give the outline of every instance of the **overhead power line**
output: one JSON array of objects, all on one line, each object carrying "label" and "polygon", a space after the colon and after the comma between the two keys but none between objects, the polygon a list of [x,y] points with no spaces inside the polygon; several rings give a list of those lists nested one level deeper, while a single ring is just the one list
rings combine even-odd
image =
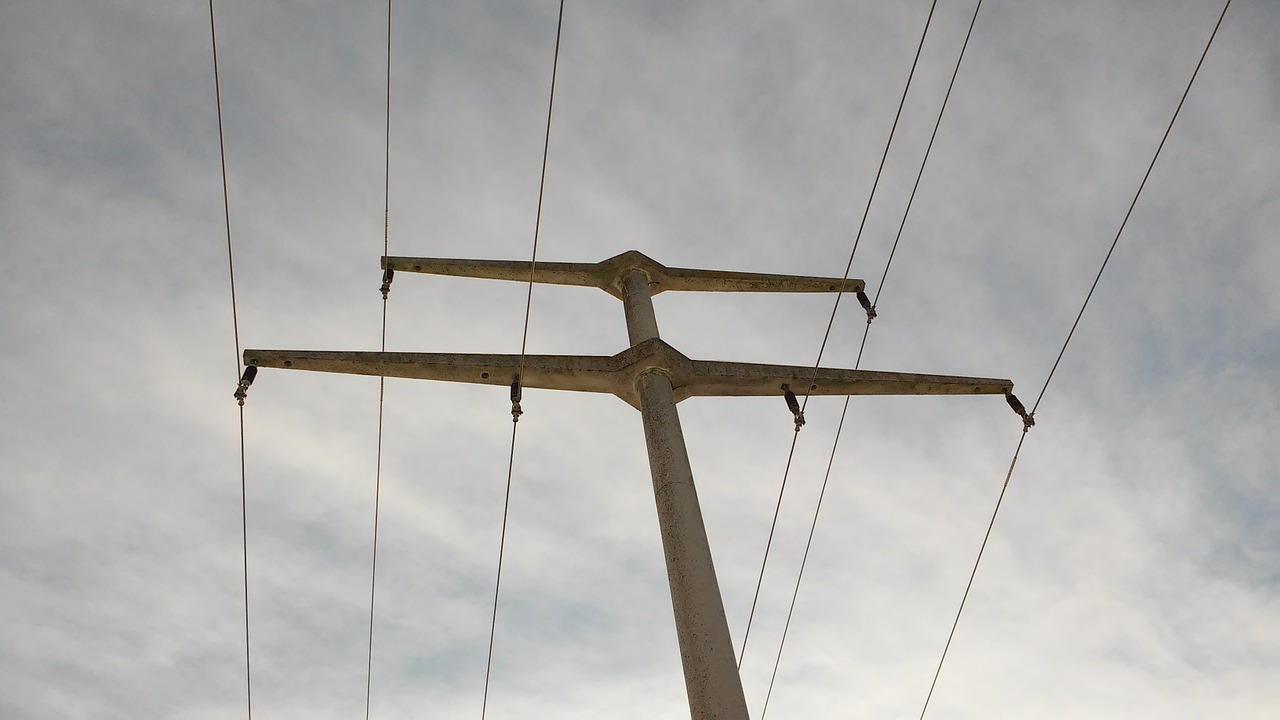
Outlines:
[{"label": "overhead power line", "polygon": [[[859,226],[855,235],[848,261],[842,277],[840,292],[836,293],[834,304],[814,366],[813,375],[807,385],[798,418],[802,417],[809,398],[809,392],[814,383],[834,322],[869,213],[903,109],[937,3],[935,0],[931,5],[911,67],[877,170]],[[795,450],[801,423],[797,421],[785,467],[766,545],[739,656],[738,665],[742,665],[748,643],[765,571]]]},{"label": "overhead power line", "polygon": [[[890,268],[892,264],[940,126],[982,5],[982,0],[978,0],[959,53],[911,192],[873,300],[871,304],[855,363],[855,369],[859,369],[875,312]],[[808,534],[777,652],[765,704],[766,709],[776,677],[791,622],[825,494],[850,403],[850,397],[846,395],[839,419]]]},{"label": "overhead power line", "polygon": [[522,413],[520,405],[521,395],[521,380],[525,367],[529,323],[531,312],[532,290],[536,272],[536,262],[549,151],[549,147],[561,35],[563,23],[564,0],[559,4],[544,141],[537,206],[529,267],[529,276],[520,351],[519,372],[513,379],[511,387],[511,410],[513,423],[512,428],[500,539],[499,555],[495,580],[495,584],[482,704],[482,720],[487,712],[487,700],[490,684],[497,615],[509,512],[515,452],[519,418]]},{"label": "overhead power line", "polygon": [[247,490],[245,452],[244,394],[254,374],[242,368],[235,286],[234,263],[229,204],[228,180],[222,112],[214,4],[213,0],[208,1],[217,118],[225,230],[234,339],[236,356],[236,375],[239,383],[236,395],[239,402],[239,450],[241,490],[244,622],[246,686],[246,708],[248,718],[252,719],[252,684],[251,680],[247,534]]},{"label": "overhead power line", "polygon": [[[1232,0],[1226,0],[1224,6],[1168,124],[1109,248],[1036,400],[1030,415],[1035,413],[1052,379],[1106,268],[1176,121],[1230,6]],[[922,708],[919,720],[923,720],[954,636],[1004,497],[1007,490],[1028,429],[1024,427],[1010,464],[954,619]]]},{"label": "overhead power line", "polygon": [[1176,107],[1173,115],[1148,166],[1105,257],[1051,369],[1032,409],[1032,414],[1040,403],[1087,307],[1138,201],[1187,97],[1232,1],[1227,0],[1187,85]]},{"label": "overhead power line", "polygon": [[[380,495],[385,395],[385,377],[380,377],[377,432],[377,448],[375,466],[375,508],[373,529],[368,648],[366,672],[366,720],[370,718],[372,669],[379,527],[380,511]],[[391,81],[392,0],[387,0],[385,114],[384,167],[384,236],[383,263],[385,267],[389,250],[389,192]],[[381,333],[380,350],[386,352],[388,300],[392,273],[387,269],[383,274]]]}]

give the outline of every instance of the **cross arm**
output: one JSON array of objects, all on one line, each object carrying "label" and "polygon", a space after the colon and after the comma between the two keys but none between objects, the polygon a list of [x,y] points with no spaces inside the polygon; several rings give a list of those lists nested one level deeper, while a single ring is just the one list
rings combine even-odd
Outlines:
[{"label": "cross arm", "polygon": [[689,365],[690,375],[676,391],[677,399],[696,396],[764,396],[781,394],[784,384],[798,395],[934,395],[1002,394],[1012,391],[1013,384],[1010,380],[1002,379],[833,368],[759,364],[692,360]]},{"label": "cross arm", "polygon": [[[530,278],[530,261],[457,259],[391,256],[383,259],[383,268],[403,272],[412,272],[450,276],[528,282]],[[600,287],[601,283],[595,264],[580,263],[536,262],[533,269],[533,281],[540,283],[577,286]]]},{"label": "cross arm", "polygon": [[650,291],[654,294],[663,291],[763,292],[813,293],[838,292],[856,292],[864,289],[864,282],[859,279],[847,279],[824,277],[678,268],[664,268],[666,274],[651,285],[658,286]]},{"label": "cross arm", "polygon": [[611,393],[639,408],[635,382],[643,373],[657,371],[670,376],[676,401],[698,396],[781,396],[784,384],[798,395],[943,395],[1002,394],[1012,391],[1011,380],[832,368],[799,366],[691,360],[657,337],[612,356],[525,355],[522,375],[520,355],[393,352],[245,350],[245,364],[266,367],[506,386],[520,373],[523,388]]},{"label": "cross arm", "polygon": [[[863,291],[865,284],[860,279],[679,268],[668,267],[636,251],[629,251],[597,263],[532,262],[532,280],[537,283],[597,287],[616,297],[622,297],[619,280],[625,272],[638,269],[648,275],[650,295],[666,291],[740,292],[783,292],[802,293]],[[453,276],[528,282],[531,276],[531,263],[526,261],[457,259],[391,256],[383,259],[383,269]]]},{"label": "cross arm", "polygon": [[[521,356],[513,354],[484,354],[342,351],[246,350],[243,357],[247,365],[338,373],[508,386],[521,371]],[[618,394],[617,387],[619,373],[618,356],[525,355],[521,385],[525,388],[584,391]]]}]

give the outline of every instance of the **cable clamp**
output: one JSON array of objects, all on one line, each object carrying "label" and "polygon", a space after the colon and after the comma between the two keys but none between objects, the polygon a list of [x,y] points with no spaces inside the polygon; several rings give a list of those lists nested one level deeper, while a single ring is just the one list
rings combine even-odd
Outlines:
[{"label": "cable clamp", "polygon": [[384,271],[382,282],[380,289],[383,299],[387,300],[388,298],[394,273],[393,269],[388,267]]},{"label": "cable clamp", "polygon": [[255,364],[246,366],[240,379],[234,395],[240,406],[244,405],[248,390],[256,377],[258,368]]},{"label": "cable clamp", "polygon": [[511,413],[514,423],[518,422],[520,417],[523,413],[520,403],[522,396],[522,390],[519,375],[514,375],[510,390],[511,408]]},{"label": "cable clamp", "polygon": [[867,323],[869,324],[877,317],[877,313],[875,307],[870,300],[864,291],[860,290],[856,292],[857,298],[867,315]]},{"label": "cable clamp", "polygon": [[1005,395],[1007,402],[1014,412],[1022,418],[1025,432],[1035,425],[1035,422],[1033,413],[1029,413],[1025,407],[1017,397],[1010,391],[1006,390]]},{"label": "cable clamp", "polygon": [[799,432],[800,428],[805,425],[805,419],[795,394],[790,390],[789,385],[785,384],[782,387],[785,400],[789,409],[793,413],[796,433]]}]

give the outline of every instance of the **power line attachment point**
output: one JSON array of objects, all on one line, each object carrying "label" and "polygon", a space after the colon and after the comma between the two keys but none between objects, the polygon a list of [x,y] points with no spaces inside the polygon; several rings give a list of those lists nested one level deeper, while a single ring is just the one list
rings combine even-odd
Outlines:
[{"label": "power line attachment point", "polygon": [[785,400],[790,411],[793,413],[795,425],[795,431],[799,432],[800,428],[805,425],[805,420],[803,412],[801,409],[796,396],[786,383],[782,387]]},{"label": "power line attachment point", "polygon": [[1010,391],[1006,391],[1005,396],[1008,403],[1015,413],[1022,418],[1025,432],[1035,425],[1034,414],[1029,412],[1017,397]]},{"label": "power line attachment point", "polygon": [[388,299],[389,294],[394,274],[394,269],[387,267],[384,272],[380,291],[384,300]]},{"label": "power line attachment point", "polygon": [[244,405],[248,390],[257,376],[258,368],[255,364],[246,366],[240,379],[234,395],[240,406]]},{"label": "power line attachment point", "polygon": [[511,414],[513,419],[513,423],[517,423],[520,417],[523,413],[520,402],[522,398],[522,390],[519,375],[514,375],[510,390],[511,408]]},{"label": "power line attachment point", "polygon": [[856,292],[857,298],[867,315],[867,325],[878,316],[874,305],[864,291],[860,290]]}]

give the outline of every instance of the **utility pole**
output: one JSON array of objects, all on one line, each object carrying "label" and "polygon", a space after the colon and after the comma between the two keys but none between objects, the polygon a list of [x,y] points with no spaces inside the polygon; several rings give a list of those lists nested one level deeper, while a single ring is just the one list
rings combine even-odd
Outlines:
[{"label": "utility pole", "polygon": [[[664,291],[819,292],[862,292],[862,280],[670,268],[632,250],[599,263],[537,263],[531,273],[534,282],[597,287],[622,300],[631,347],[615,356],[526,355],[522,367],[520,355],[317,351],[246,350],[243,361],[251,366],[512,386],[514,401],[521,387],[611,393],[641,410],[689,705],[692,720],[748,720],[748,713],[676,405],[690,396],[786,396],[792,405],[795,393],[815,395],[886,395],[1011,394],[1010,380],[695,360],[688,358],[660,339],[651,296]],[[385,289],[394,271],[402,271],[527,282],[531,276],[530,262],[388,257],[383,259]],[[804,419],[793,406],[798,425]]]}]

